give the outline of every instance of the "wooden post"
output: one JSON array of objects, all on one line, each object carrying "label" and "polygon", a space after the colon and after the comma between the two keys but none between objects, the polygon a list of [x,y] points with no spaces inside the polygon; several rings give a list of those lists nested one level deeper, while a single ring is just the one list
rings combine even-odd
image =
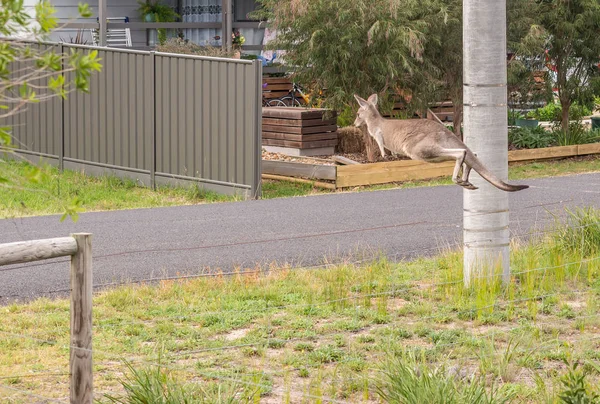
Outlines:
[{"label": "wooden post", "polygon": [[75,404],[93,404],[92,350],[92,257],[91,234],[85,233],[71,234],[76,241],[78,249],[71,259],[71,308],[70,369],[71,378],[70,393],[70,403]]}]

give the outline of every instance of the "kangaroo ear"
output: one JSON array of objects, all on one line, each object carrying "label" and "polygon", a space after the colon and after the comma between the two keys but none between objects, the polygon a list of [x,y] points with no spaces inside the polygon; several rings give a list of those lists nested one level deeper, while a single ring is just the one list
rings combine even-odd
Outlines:
[{"label": "kangaroo ear", "polygon": [[368,106],[368,102],[362,98],[355,94],[354,95],[355,98],[359,104],[361,108],[367,108]]},{"label": "kangaroo ear", "polygon": [[373,105],[377,105],[378,101],[378,97],[377,93],[373,93],[368,99],[368,101],[372,103]]}]

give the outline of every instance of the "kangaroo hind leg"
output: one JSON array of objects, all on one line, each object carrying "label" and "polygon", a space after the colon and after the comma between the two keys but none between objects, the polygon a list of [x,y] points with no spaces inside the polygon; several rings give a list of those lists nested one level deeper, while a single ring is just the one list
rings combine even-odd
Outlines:
[{"label": "kangaroo hind leg", "polygon": [[464,187],[468,189],[474,190],[479,188],[476,187],[468,181],[469,176],[471,169],[471,167],[465,163],[463,165],[463,169],[461,181]]},{"label": "kangaroo hind leg", "polygon": [[[456,163],[454,169],[452,179],[454,183],[467,189],[473,190],[478,188],[472,184],[468,181],[468,177],[471,169],[465,162],[464,163],[467,150],[463,149],[443,149],[440,154],[442,156],[446,156],[451,157],[456,159]],[[462,168],[462,178],[459,177]]]}]

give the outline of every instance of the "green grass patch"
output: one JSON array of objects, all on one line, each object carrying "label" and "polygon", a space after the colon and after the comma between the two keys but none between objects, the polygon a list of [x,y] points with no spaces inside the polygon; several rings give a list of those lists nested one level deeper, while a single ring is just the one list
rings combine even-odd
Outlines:
[{"label": "green grass patch", "polygon": [[[511,281],[503,286],[498,277],[474,279],[470,288],[462,285],[462,253],[453,250],[437,257],[393,264],[381,258],[359,266],[344,265],[318,270],[281,268],[265,272],[127,286],[97,293],[94,297],[94,382],[99,398],[116,402],[151,402],[142,397],[161,395],[172,401],[190,397],[191,402],[252,402],[318,402],[326,397],[353,403],[385,401],[394,402],[558,402],[561,395],[583,400],[599,393],[600,380],[600,250],[586,247],[585,239],[595,240],[600,212],[582,208],[538,238],[511,248]],[[1,388],[1,384],[51,398],[68,398],[69,301],[41,299],[25,304],[15,303],[1,308],[0,341],[0,402],[30,403],[30,397]]]},{"label": "green grass patch", "polygon": [[[198,204],[238,200],[241,198],[220,195],[197,186],[181,187],[163,187],[153,190],[133,180],[123,179],[113,176],[104,176],[96,177],[85,175],[81,172],[66,170],[61,173],[56,168],[49,166],[42,166],[40,171],[34,174],[35,182],[18,181],[32,175],[32,166],[26,163],[17,161],[0,161],[1,169],[6,176],[17,180],[17,184],[27,184],[23,186],[8,186],[4,183],[0,198],[0,218],[6,218],[53,214],[60,214],[75,207],[80,211],[99,211]],[[587,157],[556,161],[522,164],[511,166],[509,172],[509,178],[513,180],[600,171],[600,157]],[[306,184],[281,181],[264,180],[262,185],[263,199],[268,199],[331,193],[335,192]],[[362,190],[377,190],[397,188],[409,188],[452,184],[450,177],[446,177],[423,181],[413,181],[352,188],[353,191]]]},{"label": "green grass patch", "polygon": [[[78,200],[82,211],[99,211],[195,204],[237,200],[236,198],[221,195],[203,189],[197,186],[181,187],[163,187],[153,190],[133,180],[120,178],[113,176],[90,176],[77,171],[65,170],[61,173],[56,167],[45,165],[40,170],[38,180],[34,182],[20,182],[23,186],[5,186],[0,194],[0,218],[63,213],[66,207],[74,200]],[[23,179],[32,168],[27,162],[9,161],[1,163],[1,168],[8,178]]]}]

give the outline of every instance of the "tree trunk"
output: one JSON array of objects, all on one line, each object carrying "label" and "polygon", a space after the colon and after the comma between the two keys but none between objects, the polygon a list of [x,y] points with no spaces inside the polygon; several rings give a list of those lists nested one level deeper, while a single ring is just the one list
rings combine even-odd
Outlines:
[{"label": "tree trunk", "polygon": [[463,113],[462,96],[460,100],[453,100],[453,129],[454,133],[459,139],[463,140],[463,135],[461,130],[462,126],[463,117]]},{"label": "tree trunk", "polygon": [[370,162],[376,162],[377,157],[380,153],[376,142],[369,134],[366,125],[362,125],[360,129],[363,135],[364,142],[367,155],[367,160]]},{"label": "tree trunk", "polygon": [[569,126],[570,106],[570,102],[567,100],[560,100],[562,110],[561,111],[561,127],[565,134],[568,134],[569,130]]},{"label": "tree trunk", "polygon": [[[465,142],[489,170],[502,180],[506,180],[508,175],[507,99],[506,42],[506,0],[463,0],[463,54],[464,134]],[[464,280],[465,286],[472,285],[475,279],[491,282],[500,278],[506,283],[510,280],[509,255],[509,217],[508,194],[494,187],[485,181],[476,173],[471,171],[470,182],[480,189],[463,191],[463,204]]]}]

